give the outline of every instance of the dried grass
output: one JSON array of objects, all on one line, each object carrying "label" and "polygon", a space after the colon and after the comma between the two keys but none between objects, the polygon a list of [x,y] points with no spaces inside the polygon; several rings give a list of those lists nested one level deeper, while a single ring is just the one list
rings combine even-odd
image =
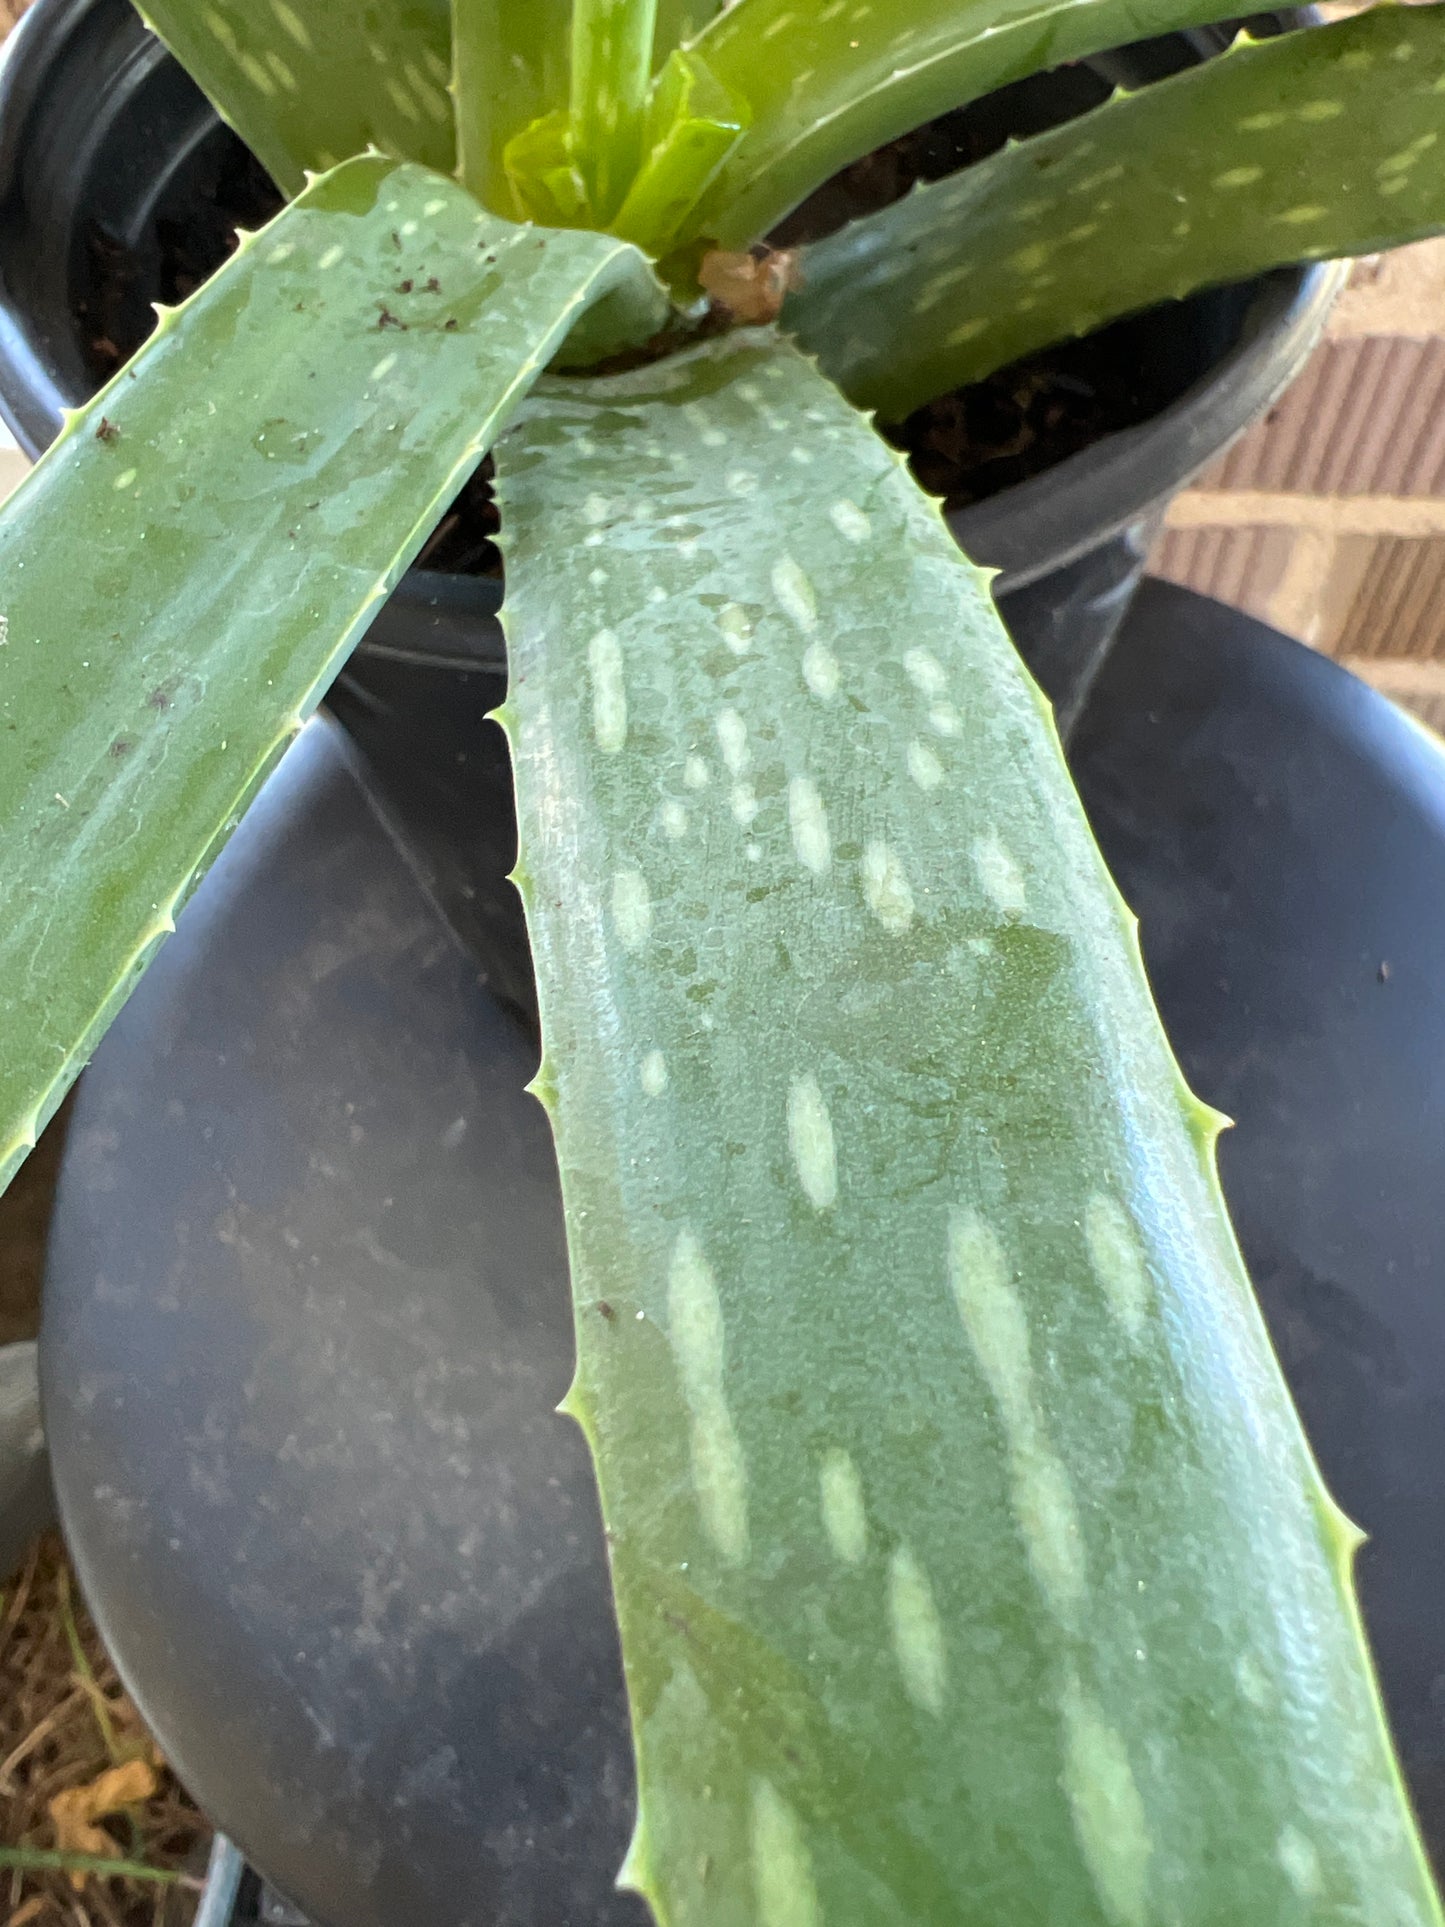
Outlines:
[{"label": "dried grass", "polygon": [[[59,1537],[45,1536],[0,1599],[0,1927],[184,1927],[192,1919],[211,1829],[174,1779],[122,1688],[76,1591]],[[105,1790],[154,1785],[150,1796],[114,1811],[94,1814],[93,1850],[106,1840],[114,1845],[95,1868],[55,1850],[74,1841],[73,1815],[105,1801]],[[130,1866],[127,1874],[100,1871],[110,1859]],[[72,1830],[64,1839],[57,1831],[57,1819],[72,1815]],[[5,1865],[50,1857],[64,1865]],[[119,1777],[114,1770],[129,1764],[133,1772]]]}]

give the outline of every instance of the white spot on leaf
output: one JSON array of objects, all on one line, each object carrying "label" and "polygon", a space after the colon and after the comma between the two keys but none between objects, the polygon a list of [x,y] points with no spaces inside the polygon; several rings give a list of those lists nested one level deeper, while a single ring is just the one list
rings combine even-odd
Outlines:
[{"label": "white spot on leaf", "polygon": [[817,619],[816,598],[811,581],[795,560],[786,556],[774,565],[771,576],[774,592],[783,611],[802,630],[809,632],[815,628]]},{"label": "white spot on leaf", "polygon": [[821,1927],[822,1917],[806,1843],[797,1816],[767,1780],[759,1779],[753,1784],[750,1845],[759,1927]]},{"label": "white spot on leaf", "polygon": [[907,767],[910,776],[919,789],[929,793],[941,784],[944,774],[942,766],[935,754],[923,743],[916,740],[910,743],[907,753]]},{"label": "white spot on leaf", "polygon": [[946,1651],[942,1627],[928,1576],[907,1546],[898,1546],[889,1562],[888,1610],[894,1651],[907,1695],[914,1705],[936,1717],[942,1714],[946,1689]]},{"label": "white spot on leaf", "polygon": [[592,686],[594,734],[599,748],[604,754],[617,754],[625,747],[628,724],[627,701],[620,644],[614,631],[605,628],[592,638],[588,652],[589,670]]},{"label": "white spot on leaf", "polygon": [[1234,1669],[1236,1682],[1243,1697],[1254,1707],[1261,1710],[1268,1705],[1271,1697],[1269,1681],[1264,1668],[1252,1654],[1246,1653],[1237,1660]]},{"label": "white spot on leaf", "polygon": [[1034,1390],[1029,1330],[1024,1308],[1012,1284],[1003,1246],[975,1211],[956,1210],[950,1219],[949,1278],[968,1339],[1000,1412],[1008,1444],[1013,1508],[1030,1563],[1045,1599],[1064,1622],[1070,1624],[1085,1590],[1084,1550],[1075,1504],[1066,1472],[1053,1451]]},{"label": "white spot on leaf", "polygon": [[1063,1781],[1080,1847],[1104,1907],[1117,1927],[1145,1927],[1148,1920],[1148,1867],[1152,1849],[1145,1813],[1122,1736],[1107,1721],[1100,1708],[1082,1690],[1076,1678],[1067,1678],[1062,1696],[1065,1755]]},{"label": "white spot on leaf", "polygon": [[753,634],[753,624],[745,611],[737,603],[730,603],[723,608],[718,617],[718,626],[730,650],[736,655],[741,656],[746,654],[750,648]]},{"label": "white spot on leaf", "polygon": [[690,1414],[693,1481],[704,1529],[728,1563],[738,1563],[746,1556],[748,1541],[746,1467],[724,1391],[724,1326],[721,1304],[712,1270],[693,1233],[683,1230],[674,1247],[668,1276],[668,1334]]},{"label": "white spot on leaf", "polygon": [[800,862],[815,875],[821,876],[827,872],[831,863],[831,843],[824,804],[816,787],[808,777],[795,777],[789,784],[789,816],[795,850]]},{"label": "white spot on leaf", "polygon": [[1085,1238],[1091,1265],[1113,1311],[1132,1341],[1139,1339],[1152,1296],[1151,1284],[1138,1234],[1126,1211],[1113,1197],[1100,1191],[1089,1198],[1084,1217]]},{"label": "white spot on leaf", "polygon": [[914,915],[914,898],[900,859],[885,840],[875,838],[865,846],[862,868],[865,895],[870,911],[884,928],[895,934],[908,930]]},{"label": "white spot on leaf", "polygon": [[849,499],[844,499],[835,503],[829,510],[830,519],[841,534],[849,541],[856,544],[866,541],[871,536],[871,523],[868,515]]},{"label": "white spot on leaf", "polygon": [[1276,1850],[1279,1863],[1291,1885],[1297,1893],[1306,1898],[1318,1895],[1322,1886],[1322,1871],[1318,1853],[1311,1841],[1297,1828],[1287,1824],[1280,1833]]},{"label": "white spot on leaf", "polygon": [[612,904],[613,922],[624,949],[635,953],[646,944],[651,932],[652,912],[650,893],[645,879],[639,870],[630,867],[619,870],[613,877]]},{"label": "white spot on leaf", "polygon": [[645,1095],[655,1098],[661,1096],[666,1090],[669,1079],[665,1055],[659,1050],[652,1050],[645,1055],[640,1069],[640,1082]]},{"label": "white spot on leaf", "polygon": [[795,1169],[805,1195],[816,1210],[829,1209],[835,1204],[838,1190],[835,1140],[830,1114],[816,1079],[811,1074],[793,1078],[790,1088],[787,1109],[788,1136]]},{"label": "white spot on leaf", "polygon": [[867,1520],[861,1484],[855,1464],[846,1451],[836,1447],[828,1452],[820,1469],[820,1497],[823,1522],[829,1542],[836,1556],[846,1564],[856,1565],[864,1558],[867,1545]]},{"label": "white spot on leaf", "polygon": [[947,677],[941,665],[930,652],[922,648],[912,648],[904,656],[904,668],[909,678],[920,692],[930,699],[942,696],[947,688]]},{"label": "white spot on leaf", "polygon": [[738,776],[746,770],[750,761],[746,725],[736,710],[729,706],[719,712],[715,722],[715,728],[725,764],[731,775]]},{"label": "white spot on leaf", "polygon": [[309,31],[301,18],[285,0],[270,0],[273,15],[286,33],[304,50],[311,51],[313,43]]},{"label": "white spot on leaf", "polygon": [[735,821],[743,828],[748,828],[757,817],[760,808],[753,787],[745,782],[738,782],[733,786],[730,797],[730,809]]},{"label": "white spot on leaf", "polygon": [[1026,888],[1022,872],[994,830],[973,841],[971,854],[981,885],[997,909],[1006,915],[1021,916],[1026,907]]},{"label": "white spot on leaf", "polygon": [[804,653],[802,666],[805,681],[813,694],[822,700],[829,700],[838,692],[840,673],[837,659],[823,642],[815,640]]}]

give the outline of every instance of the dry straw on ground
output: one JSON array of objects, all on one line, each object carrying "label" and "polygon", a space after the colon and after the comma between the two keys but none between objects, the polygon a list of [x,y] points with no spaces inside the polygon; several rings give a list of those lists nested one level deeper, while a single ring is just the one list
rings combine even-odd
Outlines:
[{"label": "dry straw on ground", "polygon": [[184,1927],[193,1916],[210,1830],[176,1783],[122,1689],[80,1602],[59,1539],[50,1535],[38,1543],[0,1597],[0,1927]]}]

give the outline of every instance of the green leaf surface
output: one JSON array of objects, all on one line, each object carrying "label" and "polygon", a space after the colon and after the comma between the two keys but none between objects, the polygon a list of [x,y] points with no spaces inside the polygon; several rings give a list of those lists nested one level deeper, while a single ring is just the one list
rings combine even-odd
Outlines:
[{"label": "green leaf surface", "polygon": [[893,418],[1041,347],[1164,300],[1292,262],[1368,253],[1441,232],[1445,221],[1445,6],[1379,7],[1359,17],[1258,43],[1241,39],[1230,52],[940,181],[804,252],[801,289],[789,302],[784,322],[855,401]]},{"label": "green leaf surface", "polygon": [[575,1291],[579,1368],[568,1399],[597,1460],[638,1750],[641,1816],[626,1871],[666,1927],[1163,1927],[1423,1927],[1440,1919],[1398,1783],[1348,1593],[1353,1533],[1321,1488],[1243,1273],[1212,1170],[1216,1120],[1184,1088],[1149,999],[1133,929],[1093,845],[1047,716],[973,571],[894,456],[799,354],[753,332],[635,374],[541,390],[499,450],[508,551],[509,729],[517,772],[523,889],[541,992],[546,1051],[537,1086],[555,1121]]},{"label": "green leaf surface", "polygon": [[301,191],[306,170],[322,171],[373,146],[388,154],[450,172],[454,158],[449,0],[374,0],[363,6],[331,0],[136,0],[144,21],[162,38],[289,195]]},{"label": "green leaf surface", "polygon": [[725,247],[743,247],[760,238],[822,182],[858,157],[995,88],[1041,70],[1149,36],[1220,19],[1219,0],[942,0],[737,0],[697,37],[696,45],[720,83],[751,107],[751,129],[724,169],[694,228]]},{"label": "green leaf surface", "polygon": [[67,429],[0,514],[0,866],[7,883],[0,960],[0,1185],[11,1175],[158,944],[171,929],[180,903],[448,503],[582,310],[622,279],[653,285],[636,251],[603,237],[515,228],[488,216],[453,182],[375,158],[351,162],[316,184],[241,250],[183,309],[167,313],[143,351]]}]

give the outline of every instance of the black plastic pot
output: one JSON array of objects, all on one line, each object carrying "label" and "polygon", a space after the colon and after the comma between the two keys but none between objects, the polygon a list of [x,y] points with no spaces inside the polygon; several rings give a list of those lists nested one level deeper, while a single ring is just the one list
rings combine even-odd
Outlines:
[{"label": "black plastic pot", "polygon": [[[129,0],[38,0],[9,44],[0,77],[0,409],[26,450],[37,454],[58,432],[62,410],[87,400],[100,376],[87,342],[111,317],[97,315],[107,258],[122,252],[140,269],[119,297],[119,322],[140,333],[152,300],[177,298],[164,241],[199,202],[215,213],[206,241],[214,264],[225,256],[227,211],[259,219],[266,203],[265,177],[186,75],[142,25]],[[1138,582],[1147,548],[1170,497],[1259,414],[1295,374],[1320,332],[1339,280],[1335,268],[1321,266],[1278,272],[1241,287],[1215,290],[1128,324],[1129,354],[1166,371],[1175,399],[1156,416],[951,519],[959,540],[975,560],[1003,571],[996,593],[1016,640],[1068,727]],[[1067,117],[1116,81],[1142,82],[1200,57],[1223,40],[1212,30],[1142,44],[1054,78],[1022,105],[1013,89],[1005,109],[1026,126]],[[441,590],[454,613],[471,603],[483,653],[500,649],[491,585],[469,579],[466,588]],[[396,593],[424,608],[439,594],[435,580],[415,570]]]},{"label": "black plastic pot", "polygon": [[[498,988],[495,825],[506,747],[481,717],[501,692],[497,670],[448,661],[466,626],[392,606],[330,720],[308,728],[222,855],[96,1057],[78,1096],[48,1261],[41,1353],[45,1417],[64,1525],[86,1595],[127,1686],[186,1785],[257,1866],[320,1927],[649,1927],[642,1904],[611,1887],[634,1818],[631,1752],[596,1490],[581,1432],[554,1411],[573,1371],[572,1324],[555,1164],[544,1113],[523,1091],[537,1051]],[[1222,1177],[1246,1259],[1328,1483],[1370,1537],[1359,1567],[1365,1613],[1404,1764],[1436,1862],[1445,1867],[1445,1534],[1445,1253],[1445,754],[1405,717],[1334,664],[1233,611],[1158,582],[1144,584],[1086,706],[1070,757],[1098,838],[1136,911],[1159,1006],[1192,1088],[1240,1121],[1221,1143]]]}]

